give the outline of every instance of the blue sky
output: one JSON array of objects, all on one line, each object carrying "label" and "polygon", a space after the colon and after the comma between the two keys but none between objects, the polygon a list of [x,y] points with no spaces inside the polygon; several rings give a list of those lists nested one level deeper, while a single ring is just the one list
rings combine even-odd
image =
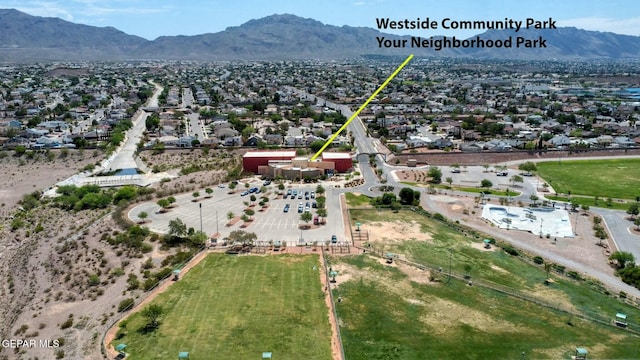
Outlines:
[{"label": "blue sky", "polygon": [[[426,18],[440,22],[444,18],[463,20],[502,20],[506,17],[518,20],[529,18],[545,20],[551,17],[557,21],[557,26],[574,26],[582,29],[604,31],[640,36],[640,0],[541,0],[531,1],[483,0],[335,0],[238,0],[234,1],[162,0],[0,0],[0,8],[14,8],[32,15],[54,17],[78,23],[102,27],[111,26],[132,35],[137,35],[151,40],[163,35],[192,35],[222,31],[227,27],[240,25],[249,20],[276,14],[288,13],[318,20],[326,24],[360,26],[375,28],[377,17],[389,17],[395,20]],[[484,31],[448,30],[439,29],[432,31],[386,31],[393,33],[423,36],[442,35],[465,37],[477,34]]]}]

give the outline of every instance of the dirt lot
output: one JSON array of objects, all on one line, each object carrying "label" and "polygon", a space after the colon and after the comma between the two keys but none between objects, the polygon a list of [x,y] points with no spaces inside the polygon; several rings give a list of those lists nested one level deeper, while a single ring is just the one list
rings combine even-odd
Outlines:
[{"label": "dirt lot", "polygon": [[102,159],[102,152],[92,150],[67,150],[53,150],[49,153],[42,152],[25,154],[20,157],[14,156],[14,151],[0,151],[7,156],[0,155],[0,218],[3,212],[9,212],[21,198],[23,194],[48,188],[57,182],[65,179],[78,172],[86,166],[98,162]]},{"label": "dirt lot", "polygon": [[[70,150],[63,155],[55,152],[16,157],[10,152],[0,159],[0,265],[0,276],[6,280],[0,286],[0,338],[35,340],[38,346],[19,349],[0,349],[0,359],[52,359],[64,354],[64,359],[102,359],[99,341],[111,323],[119,318],[118,305],[124,299],[132,297],[137,304],[148,295],[141,290],[127,290],[129,276],[135,275],[142,283],[142,263],[149,259],[155,264],[151,271],[157,271],[160,263],[170,252],[160,251],[158,242],[154,243],[152,251],[139,257],[128,257],[127,252],[117,249],[100,239],[121,230],[113,218],[110,210],[86,210],[78,212],[69,212],[49,206],[39,206],[27,213],[24,223],[17,229],[11,230],[11,218],[18,210],[17,204],[24,194],[43,190],[76,173],[87,165],[97,163],[103,158],[99,152]],[[210,171],[199,171],[153,186],[162,194],[185,192],[219,183],[226,175],[225,163],[220,160],[218,169]],[[154,159],[154,163],[174,169],[173,164],[189,164],[187,157],[169,154],[164,157]],[[40,347],[40,341],[62,340],[64,345],[57,347]],[[194,160],[200,155],[192,153]]]}]

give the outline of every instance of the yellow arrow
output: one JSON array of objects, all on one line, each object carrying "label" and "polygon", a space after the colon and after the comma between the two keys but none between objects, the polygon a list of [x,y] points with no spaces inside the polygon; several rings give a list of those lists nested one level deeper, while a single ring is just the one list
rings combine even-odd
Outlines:
[{"label": "yellow arrow", "polygon": [[383,83],[359,108],[338,131],[329,138],[323,146],[311,159],[313,162],[335,139],[358,115],[378,94],[381,91],[385,88],[388,84],[408,63],[413,57],[413,54],[410,54],[404,61]]}]

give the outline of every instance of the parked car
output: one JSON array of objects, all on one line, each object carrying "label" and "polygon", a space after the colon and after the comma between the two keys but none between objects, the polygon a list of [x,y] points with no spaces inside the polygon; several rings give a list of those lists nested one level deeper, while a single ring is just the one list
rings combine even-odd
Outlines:
[{"label": "parked car", "polygon": [[286,204],[283,210],[285,213],[289,213],[288,212],[290,208],[290,205],[288,204]]},{"label": "parked car", "polygon": [[332,235],[331,239],[331,243],[335,243],[333,244],[337,243],[337,237],[336,235]]},{"label": "parked car", "polygon": [[249,191],[243,191],[241,194],[241,196],[245,196],[249,194]]}]

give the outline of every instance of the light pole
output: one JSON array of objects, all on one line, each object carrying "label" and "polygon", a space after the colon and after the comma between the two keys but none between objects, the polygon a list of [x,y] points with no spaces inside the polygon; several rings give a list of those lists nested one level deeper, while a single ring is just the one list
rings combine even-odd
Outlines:
[{"label": "light pole", "polygon": [[219,235],[219,230],[218,215],[218,211],[216,211],[216,237],[220,236]]},{"label": "light pole", "polygon": [[542,227],[543,229],[543,218],[540,218],[540,233],[539,235],[541,239],[543,236]]},{"label": "light pole", "polygon": [[203,232],[202,215],[202,203],[199,203],[200,222],[200,230],[201,234]]}]

